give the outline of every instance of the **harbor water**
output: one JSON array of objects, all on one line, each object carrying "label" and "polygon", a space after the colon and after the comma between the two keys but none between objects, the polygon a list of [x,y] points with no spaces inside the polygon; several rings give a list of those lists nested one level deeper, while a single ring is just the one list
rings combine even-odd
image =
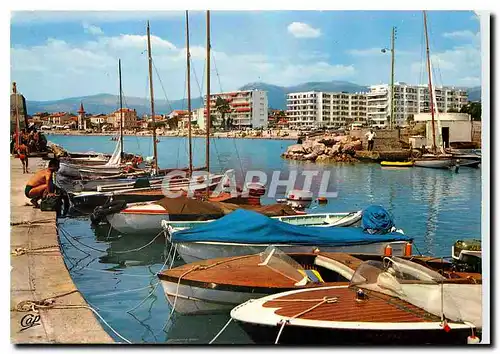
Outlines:
[{"label": "harbor water", "polygon": [[[262,170],[270,177],[277,170],[282,181],[294,172],[313,171],[329,173],[329,191],[336,191],[336,197],[329,198],[327,205],[312,204],[307,212],[335,212],[360,210],[372,204],[383,205],[393,216],[397,227],[414,238],[414,252],[439,257],[450,257],[452,244],[458,239],[481,237],[481,169],[461,168],[457,174],[451,171],[420,168],[384,168],[377,164],[316,165],[284,160],[280,156],[294,140],[211,139],[211,172],[234,168],[238,179],[246,170]],[[207,344],[229,320],[229,314],[200,316],[179,316],[174,313],[169,321],[171,309],[155,274],[168,262],[164,238],[153,235],[121,235],[104,224],[92,228],[88,217],[58,219],[60,239],[66,264],[76,285],[89,304],[94,307],[115,330],[133,343],[170,343]],[[75,136],[49,135],[47,139],[71,151],[93,151],[111,153],[116,144],[109,136]],[[187,138],[161,138],[158,147],[160,168],[187,166]],[[152,155],[151,138],[125,136],[125,151],[148,156]],[[252,343],[245,333],[232,322],[214,343]],[[203,166],[205,157],[204,139],[195,138],[193,144],[194,166]],[[284,187],[280,187],[275,198],[284,197]],[[319,177],[313,180],[313,189],[319,186]],[[263,203],[273,203],[273,198],[265,197]],[[115,333],[108,331],[115,340],[122,341]]]}]

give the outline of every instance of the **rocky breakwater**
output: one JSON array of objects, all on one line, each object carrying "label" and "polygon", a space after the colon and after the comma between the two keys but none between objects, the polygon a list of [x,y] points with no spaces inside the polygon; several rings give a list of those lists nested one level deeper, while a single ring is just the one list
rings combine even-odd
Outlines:
[{"label": "rocky breakwater", "polygon": [[282,157],[288,159],[304,161],[325,162],[355,162],[359,161],[355,157],[356,151],[362,150],[362,143],[360,139],[350,136],[326,135],[307,139],[301,144],[295,144],[288,147],[286,152],[282,154]]}]

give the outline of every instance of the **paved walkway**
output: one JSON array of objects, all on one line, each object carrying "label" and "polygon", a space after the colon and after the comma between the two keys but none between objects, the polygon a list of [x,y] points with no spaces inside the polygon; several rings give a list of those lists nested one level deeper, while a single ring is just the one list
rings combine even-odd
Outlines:
[{"label": "paved walkway", "polygon": [[[41,300],[54,297],[56,307],[73,306],[87,306],[86,302],[77,290],[67,270],[59,249],[55,212],[43,212],[25,204],[30,201],[24,196],[24,186],[33,173],[23,175],[21,163],[18,159],[11,158],[11,251],[19,248],[31,250],[24,254],[15,255],[11,253],[11,297],[10,301],[11,335],[11,342],[16,344],[29,343],[113,343],[112,339],[104,330],[92,312],[87,308],[76,308],[64,309],[56,308],[42,309],[38,312],[40,316],[39,325],[27,327],[31,319],[36,319],[36,312],[21,312],[16,309],[20,302],[26,300]],[[31,171],[35,171],[41,168],[44,162],[39,158],[31,158],[29,162]]]}]

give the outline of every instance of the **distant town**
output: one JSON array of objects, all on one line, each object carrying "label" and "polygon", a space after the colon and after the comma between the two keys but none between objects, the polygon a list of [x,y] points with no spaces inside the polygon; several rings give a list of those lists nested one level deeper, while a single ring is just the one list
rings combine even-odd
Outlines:
[{"label": "distant town", "polygon": [[[411,85],[401,82],[394,83],[393,108],[391,104],[391,86],[387,84],[369,86],[368,92],[324,92],[320,91],[294,92],[286,94],[286,110],[269,108],[267,91],[257,89],[218,93],[212,94],[210,112],[212,127],[217,130],[280,129],[305,130],[349,128],[353,126],[373,127],[379,129],[389,127],[405,127],[419,120],[426,120],[422,115],[429,115],[430,109],[429,88],[425,85]],[[123,118],[123,129],[128,133],[148,132],[153,126],[152,116],[146,114],[140,115],[133,109],[125,107],[114,111],[97,114],[90,114],[85,111],[85,102],[81,101],[78,112],[38,112],[32,115],[24,114],[26,124],[35,126],[42,130],[77,130],[89,133],[105,133],[119,130]],[[434,88],[435,99],[439,113],[465,113],[471,116],[471,104],[468,100],[467,90],[444,86]],[[154,120],[156,128],[162,130],[184,130],[188,128],[189,116],[188,110],[173,110],[167,114],[155,114]],[[207,111],[204,97],[204,107],[191,110],[191,122],[193,129],[205,130]],[[27,112],[26,107],[20,107],[20,113]],[[20,102],[24,102],[24,96]]]}]

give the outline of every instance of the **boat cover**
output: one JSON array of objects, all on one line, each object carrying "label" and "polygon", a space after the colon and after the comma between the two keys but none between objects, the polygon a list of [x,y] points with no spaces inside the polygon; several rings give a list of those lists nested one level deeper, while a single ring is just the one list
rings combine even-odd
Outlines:
[{"label": "boat cover", "polygon": [[367,232],[371,234],[383,234],[391,231],[391,229],[395,226],[392,217],[382,206],[373,205],[364,209],[362,213],[362,228]]},{"label": "boat cover", "polygon": [[336,227],[324,228],[300,226],[288,224],[251,211],[240,209],[212,222],[193,228],[178,231],[173,233],[172,242],[199,242],[206,241],[253,244],[293,244],[323,246],[340,246],[358,244],[367,244],[379,242],[400,241],[410,241],[411,238],[401,233],[396,232],[384,234],[369,234],[361,228],[349,227]]}]

